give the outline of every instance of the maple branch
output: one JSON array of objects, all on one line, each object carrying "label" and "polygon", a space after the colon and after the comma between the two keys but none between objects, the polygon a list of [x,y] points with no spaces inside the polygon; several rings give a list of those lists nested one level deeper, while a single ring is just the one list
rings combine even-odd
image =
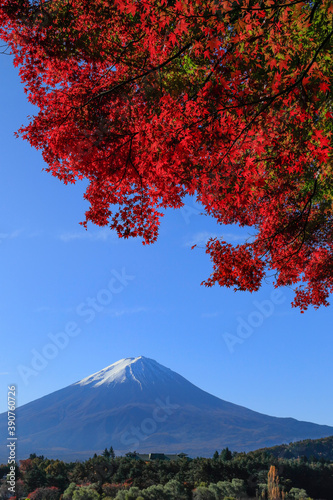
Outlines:
[{"label": "maple branch", "polygon": [[221,63],[226,56],[232,52],[233,52],[235,46],[233,45],[234,46],[228,48],[223,55],[223,58],[221,59],[217,59],[217,60],[214,65],[210,72],[202,84],[199,88],[189,99],[190,100],[194,100],[198,95],[198,94],[204,87],[208,82],[216,69]]},{"label": "maple branch", "polygon": [[295,82],[286,88],[270,98],[268,102],[258,111],[250,121],[238,135],[234,140],[224,155],[215,166],[216,167],[220,164],[229,153],[240,138],[246,131],[248,131],[256,119],[279,97],[288,93],[293,89],[300,83],[302,83],[303,78],[304,78],[311,68],[320,52],[329,41],[333,34],[333,31],[331,31],[317,49],[311,61]]},{"label": "maple branch", "polygon": [[3,46],[4,47],[6,48],[2,51],[0,51],[0,54],[10,56],[13,54],[5,52],[10,48],[9,45],[2,45],[1,47],[0,45],[0,50]]},{"label": "maple branch", "polygon": [[[297,239],[303,232],[303,236],[301,244],[297,252],[293,252],[295,253],[299,253],[298,252],[302,246],[305,240],[306,228],[311,210],[312,206],[312,201],[317,189],[317,179],[315,179],[314,188],[312,193],[306,203],[301,212],[296,218],[296,225],[298,218],[300,221],[303,217],[305,213],[307,207],[309,204],[309,207],[306,213],[305,221],[302,228],[301,229],[295,236],[292,241],[287,244],[292,245]],[[284,229],[287,229],[288,225],[287,227]]]},{"label": "maple branch", "polygon": [[317,0],[314,5],[308,18],[311,23],[312,23],[315,13],[318,7],[321,5],[322,1],[323,0]]},{"label": "maple branch", "polygon": [[[126,162],[123,174],[122,176],[115,185],[114,187],[116,188],[121,184],[125,177],[127,172],[127,166],[130,158],[132,146],[133,137],[131,137],[129,141],[130,143],[129,152],[127,156]],[[111,173],[110,170],[109,168],[109,173]],[[124,145],[125,144],[121,145],[124,146]]]},{"label": "maple branch", "polygon": [[[179,56],[193,45],[193,42],[191,41],[183,47],[175,54],[162,63],[147,71],[138,76],[133,77],[124,81],[120,83],[114,87],[98,94],[90,98],[87,102],[82,105],[82,107],[87,105],[94,100],[99,97],[110,94],[119,88],[123,86],[134,82],[141,79],[146,76],[154,72],[159,70],[168,64],[173,60],[179,57]],[[203,37],[201,36],[198,41]]]},{"label": "maple branch", "polygon": [[244,10],[248,12],[251,11],[256,11],[275,10],[280,9],[284,7],[287,7],[295,5],[300,3],[303,4],[304,4],[304,0],[296,0],[296,1],[279,5],[269,6],[268,7],[252,8],[253,7],[248,8],[238,7],[242,10]]},{"label": "maple branch", "polygon": [[318,183],[316,178],[315,180],[314,187],[312,192],[309,198],[300,213],[295,220],[288,222],[288,224],[277,231],[271,236],[267,238],[261,238],[256,242],[258,243],[261,241],[270,240],[271,242],[269,246],[266,251],[260,257],[261,259],[270,252],[271,254],[273,250],[273,242],[276,237],[281,234],[288,232],[288,228],[292,225],[297,225],[297,220],[301,220],[305,213],[306,208],[309,205],[303,226],[297,233],[291,241],[287,243],[288,246],[292,245],[299,237],[302,233],[303,234],[301,242],[297,249],[286,257],[276,260],[276,264],[283,262],[289,263],[293,256],[299,253],[306,240],[306,227],[307,227],[312,207],[312,200],[316,193]]}]

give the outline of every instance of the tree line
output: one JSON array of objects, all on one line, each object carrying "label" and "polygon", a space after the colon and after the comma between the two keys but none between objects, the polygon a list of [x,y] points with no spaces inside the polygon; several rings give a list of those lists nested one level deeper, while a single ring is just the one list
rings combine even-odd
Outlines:
[{"label": "tree line", "polygon": [[[173,500],[223,500],[256,498],[274,500],[306,500],[310,499],[333,500],[333,464],[330,460],[302,457],[288,459],[275,457],[267,451],[243,453],[231,452],[227,448],[209,458],[200,457],[189,459],[185,457],[176,461],[156,460],[145,462],[141,460],[115,455],[112,448],[100,454],[81,462],[66,462],[32,454],[28,459],[20,461],[17,467],[17,498],[24,498],[28,497],[32,500],[72,500],[139,500]],[[0,500],[7,500],[11,496],[3,478],[0,490]],[[7,465],[0,465],[0,478],[9,471]]]}]

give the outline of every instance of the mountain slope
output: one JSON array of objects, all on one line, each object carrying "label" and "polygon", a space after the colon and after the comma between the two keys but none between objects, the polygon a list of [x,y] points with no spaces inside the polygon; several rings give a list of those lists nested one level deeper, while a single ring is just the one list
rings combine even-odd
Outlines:
[{"label": "mountain slope", "polygon": [[[212,454],[215,450],[226,447],[238,451],[247,451],[297,440],[333,436],[333,427],[301,422],[291,418],[278,418],[264,415],[217,398],[198,388],[181,376],[153,360],[141,356],[122,360],[82,380],[21,407],[17,409],[17,422],[19,442],[18,451],[19,459],[33,452],[48,456],[68,459],[85,458],[112,445],[119,454],[134,450],[145,452],[161,451],[170,453],[185,452],[192,456]],[[0,434],[4,444],[7,431],[7,416],[3,413],[0,417]],[[0,462],[5,459],[0,453]]]},{"label": "mountain slope", "polygon": [[333,462],[333,436],[330,437],[314,440],[309,439],[292,443],[279,445],[273,447],[256,450],[258,452],[267,452],[278,458],[292,458],[305,457],[312,460],[327,460]]}]

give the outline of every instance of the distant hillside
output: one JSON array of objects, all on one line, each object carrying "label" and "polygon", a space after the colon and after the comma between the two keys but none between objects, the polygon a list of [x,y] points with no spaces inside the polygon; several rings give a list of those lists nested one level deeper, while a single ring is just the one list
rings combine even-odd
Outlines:
[{"label": "distant hillside", "polygon": [[296,458],[305,456],[309,459],[313,457],[318,460],[323,459],[330,461],[333,461],[333,436],[312,440],[308,439],[287,444],[279,445],[273,447],[256,450],[256,452],[267,452],[279,458]]}]

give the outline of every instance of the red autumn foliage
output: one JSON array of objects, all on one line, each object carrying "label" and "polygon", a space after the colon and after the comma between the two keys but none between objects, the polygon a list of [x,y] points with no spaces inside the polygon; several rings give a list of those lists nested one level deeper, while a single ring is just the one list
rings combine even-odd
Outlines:
[{"label": "red autumn foliage", "polygon": [[28,497],[31,500],[59,500],[60,494],[60,489],[56,487],[53,486],[49,487],[44,487],[38,488],[29,494]]},{"label": "red autumn foliage", "polygon": [[29,459],[20,460],[19,463],[20,464],[19,467],[21,473],[23,474],[28,471],[32,469],[33,467],[33,463],[31,458],[27,458]]},{"label": "red autumn foliage", "polygon": [[211,239],[206,245],[215,269],[204,285],[218,284],[241,290],[257,291],[268,273],[275,273],[275,286],[290,286],[296,289],[293,305],[304,311],[310,305],[326,305],[333,288],[331,119],[332,57],[332,6],[329,0],[318,2],[265,0],[259,3],[251,0],[201,1],[145,0],[60,0],[33,2],[26,0],[3,0],[0,9],[0,35],[11,48],[30,102],[39,107],[39,113],[18,133],[42,152],[48,171],[66,183],[85,178],[90,182],[84,197],[91,203],[84,224],[90,221],[100,226],[109,225],[121,237],[140,236],[146,244],[157,239],[161,209],[182,207],[185,195],[195,195],[207,213],[222,224],[236,224],[254,228],[255,237],[245,244],[233,246],[224,241]]}]

